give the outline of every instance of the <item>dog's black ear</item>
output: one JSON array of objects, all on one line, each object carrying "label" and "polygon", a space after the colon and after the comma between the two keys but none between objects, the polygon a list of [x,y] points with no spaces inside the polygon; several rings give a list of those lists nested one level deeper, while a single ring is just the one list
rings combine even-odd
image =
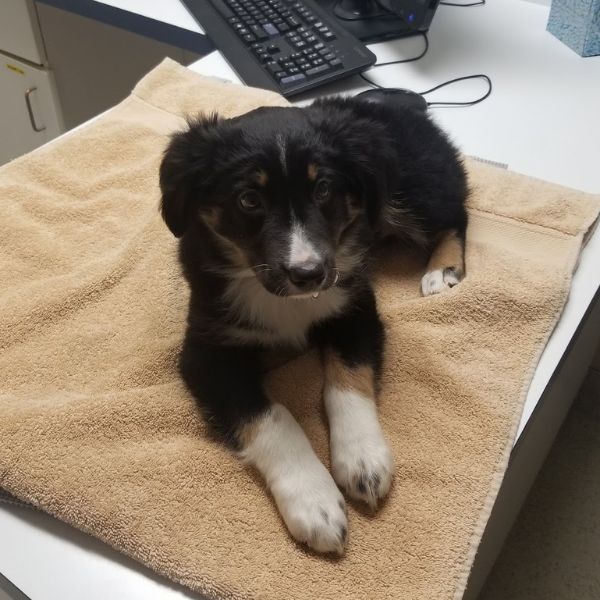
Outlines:
[{"label": "dog's black ear", "polygon": [[160,186],[162,194],[161,207],[161,214],[170,231],[177,237],[181,237],[185,232],[193,216],[193,209],[199,201],[205,183],[213,170],[216,146],[222,139],[220,131],[222,122],[215,114],[188,122],[188,129],[174,134],[164,154],[160,169]]}]

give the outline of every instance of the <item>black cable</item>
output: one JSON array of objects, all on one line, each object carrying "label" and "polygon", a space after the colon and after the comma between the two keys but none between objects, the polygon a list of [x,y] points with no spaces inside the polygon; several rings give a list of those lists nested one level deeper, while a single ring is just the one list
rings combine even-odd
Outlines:
[{"label": "black cable", "polygon": [[[426,33],[420,32],[419,33],[423,38],[425,42],[425,46],[422,52],[417,56],[406,59],[401,59],[387,62],[383,63],[378,63],[372,66],[369,70],[378,67],[413,62],[418,60],[425,56],[428,51],[429,47],[429,42]],[[359,73],[359,76],[368,83],[373,86],[377,88],[384,89],[384,88],[366,77],[361,73]]]},{"label": "black cable", "polygon": [[445,1],[439,2],[439,5],[443,5],[455,7],[470,7],[484,5],[486,4],[486,0],[478,0],[477,2],[467,3],[461,3],[447,2]]},{"label": "black cable", "polygon": [[[427,102],[428,107],[436,106],[439,107],[464,106],[471,106],[480,103],[491,95],[493,89],[491,80],[486,74],[475,74],[456,78],[435,86],[430,89],[420,93],[421,97],[429,93],[446,86],[461,81],[475,79],[484,79],[488,85],[488,90],[484,95],[477,99],[472,101],[462,102],[441,101],[437,102]],[[407,63],[416,61],[425,56],[429,49],[429,42],[426,33],[419,32],[425,42],[425,46],[423,50],[419,55],[406,59],[401,59],[373,65],[371,69],[378,67]],[[376,88],[384,90],[392,89],[380,85],[366,77],[363,73],[359,73],[359,76],[370,85]],[[482,5],[486,0],[482,0]],[[468,5],[459,5],[463,7]]]},{"label": "black cable", "polygon": [[492,94],[492,83],[490,78],[484,74],[476,74],[474,75],[464,76],[453,79],[438,85],[430,89],[420,93],[421,97],[431,92],[456,82],[461,81],[475,79],[484,79],[488,84],[488,89],[486,93],[476,100],[465,102],[446,102],[442,101],[438,102],[427,102],[428,107],[435,106],[441,107],[448,106],[471,106],[480,103]]}]

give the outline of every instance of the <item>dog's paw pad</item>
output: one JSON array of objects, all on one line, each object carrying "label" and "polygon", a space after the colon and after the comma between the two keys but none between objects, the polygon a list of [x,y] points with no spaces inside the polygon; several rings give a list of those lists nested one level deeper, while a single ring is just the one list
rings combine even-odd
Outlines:
[{"label": "dog's paw pad", "polygon": [[421,288],[423,296],[430,296],[444,291],[457,285],[461,279],[454,268],[448,268],[444,269],[439,269],[427,272],[423,277],[421,281]]},{"label": "dog's paw pad", "polygon": [[343,451],[337,453],[333,460],[332,468],[335,481],[354,499],[366,502],[371,508],[375,509],[380,499],[386,496],[390,488],[393,475],[394,466],[392,454],[385,440],[381,438],[376,440],[370,439],[364,443],[358,442],[354,444],[352,450],[348,447]]},{"label": "dog's paw pad", "polygon": [[343,554],[347,537],[347,527],[346,506],[342,496],[331,476],[327,473],[328,479],[324,478],[317,482],[306,481],[301,485],[295,488],[295,492],[281,495],[277,498],[278,507],[290,532],[295,539],[306,544],[316,552]]}]

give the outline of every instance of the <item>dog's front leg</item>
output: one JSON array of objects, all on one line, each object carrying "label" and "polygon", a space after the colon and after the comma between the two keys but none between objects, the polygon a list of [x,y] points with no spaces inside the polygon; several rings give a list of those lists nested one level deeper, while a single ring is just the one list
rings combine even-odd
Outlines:
[{"label": "dog's front leg", "polygon": [[292,536],[317,551],[343,553],[347,534],[347,519],[344,499],[331,476],[316,455],[302,429],[288,410],[283,405],[269,402],[262,389],[257,349],[241,348],[206,347],[188,339],[182,356],[181,370],[186,382],[199,402],[208,421],[230,444],[244,461],[254,467],[261,473]]},{"label": "dog's front leg", "polygon": [[353,498],[367,502],[373,508],[389,491],[393,473],[393,458],[378,419],[376,401],[377,380],[382,357],[384,334],[382,325],[377,314],[374,296],[370,289],[365,291],[357,304],[347,314],[323,325],[317,333],[317,339],[323,350],[325,373],[324,401],[329,421],[332,471],[335,481]]}]

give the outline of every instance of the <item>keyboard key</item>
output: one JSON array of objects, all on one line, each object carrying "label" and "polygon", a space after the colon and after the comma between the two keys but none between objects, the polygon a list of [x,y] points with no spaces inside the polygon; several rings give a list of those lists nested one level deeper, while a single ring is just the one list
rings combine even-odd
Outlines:
[{"label": "keyboard key", "polygon": [[267,70],[271,75],[275,75],[280,72],[284,71],[284,69],[276,62],[271,62],[265,65]]},{"label": "keyboard key", "polygon": [[298,74],[293,75],[280,79],[280,84],[283,85],[289,85],[303,80],[306,79],[306,75],[302,73],[298,73]]},{"label": "keyboard key", "polygon": [[261,41],[268,39],[269,36],[263,28],[259,25],[255,25],[250,28],[250,29],[253,35],[255,35],[258,40]]},{"label": "keyboard key", "polygon": [[310,69],[306,71],[306,75],[310,77],[318,75],[326,72],[330,70],[332,68],[327,64],[322,64],[324,65],[317,66]]},{"label": "keyboard key", "polygon": [[248,44],[252,43],[256,41],[256,37],[254,35],[250,34],[247,34],[242,36],[242,39]]},{"label": "keyboard key", "polygon": [[264,29],[269,36],[275,36],[279,35],[279,31],[276,26],[272,23],[267,23],[263,25]]},{"label": "keyboard key", "polygon": [[270,54],[274,54],[280,52],[280,48],[276,45],[272,44],[268,46],[267,45],[266,51]]},{"label": "keyboard key", "polygon": [[343,66],[342,60],[338,58],[335,59],[330,61],[329,64],[331,67],[338,68],[342,66]]}]

